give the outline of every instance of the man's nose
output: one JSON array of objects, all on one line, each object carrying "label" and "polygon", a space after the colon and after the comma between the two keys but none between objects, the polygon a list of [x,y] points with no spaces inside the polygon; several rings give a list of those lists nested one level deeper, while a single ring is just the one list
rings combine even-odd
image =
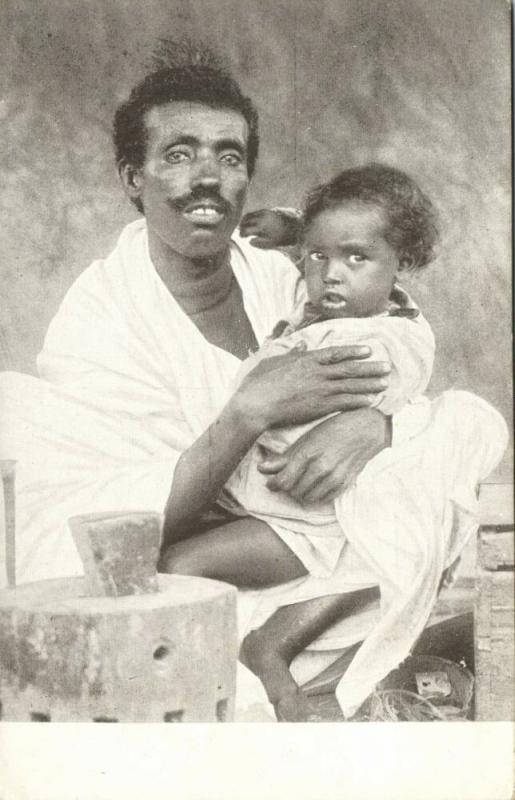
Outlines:
[{"label": "man's nose", "polygon": [[220,186],[221,175],[220,170],[220,164],[218,160],[214,155],[207,154],[197,157],[192,176],[192,187],[202,186],[216,188]]}]

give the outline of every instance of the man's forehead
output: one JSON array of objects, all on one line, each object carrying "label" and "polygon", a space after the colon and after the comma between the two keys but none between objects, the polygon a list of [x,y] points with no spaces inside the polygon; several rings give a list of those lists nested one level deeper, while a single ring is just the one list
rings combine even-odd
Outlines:
[{"label": "man's forehead", "polygon": [[174,135],[190,136],[201,139],[236,138],[246,143],[249,134],[247,122],[241,113],[236,110],[225,108],[215,108],[201,103],[185,101],[172,101],[165,104],[151,108],[146,112],[145,121],[149,132],[154,131],[156,135],[176,136]]}]

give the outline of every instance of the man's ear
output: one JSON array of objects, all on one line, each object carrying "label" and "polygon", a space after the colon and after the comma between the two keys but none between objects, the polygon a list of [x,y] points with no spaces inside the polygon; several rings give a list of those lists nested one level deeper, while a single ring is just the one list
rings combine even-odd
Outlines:
[{"label": "man's ear", "polygon": [[143,188],[143,177],[141,173],[141,169],[137,168],[127,162],[123,159],[118,164],[118,173],[124,190],[128,197],[133,201],[140,199]]}]

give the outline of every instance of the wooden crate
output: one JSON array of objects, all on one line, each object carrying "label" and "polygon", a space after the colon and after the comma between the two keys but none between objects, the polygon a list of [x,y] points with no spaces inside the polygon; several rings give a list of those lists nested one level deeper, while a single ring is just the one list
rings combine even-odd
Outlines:
[{"label": "wooden crate", "polygon": [[515,621],[514,600],[514,537],[513,514],[513,486],[490,484],[480,487],[481,525],[478,536],[478,564],[474,621],[475,667],[475,719],[487,721],[514,721],[515,656],[514,625]]}]

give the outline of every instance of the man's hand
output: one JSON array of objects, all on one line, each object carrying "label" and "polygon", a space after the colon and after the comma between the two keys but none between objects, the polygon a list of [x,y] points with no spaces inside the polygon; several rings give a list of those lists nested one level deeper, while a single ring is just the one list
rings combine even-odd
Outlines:
[{"label": "man's hand", "polygon": [[242,237],[253,236],[249,243],[258,249],[271,249],[281,247],[294,246],[297,242],[301,224],[299,217],[279,210],[261,209],[244,215],[240,224],[240,233]]},{"label": "man's hand", "polygon": [[286,354],[265,359],[246,375],[230,401],[231,411],[255,430],[256,439],[265,429],[286,425],[299,424],[323,417],[334,412],[351,410],[371,405],[374,395],[383,391],[388,384],[386,378],[391,366],[385,362],[364,361],[370,354],[370,349],[365,346],[349,345],[306,352],[295,349]]},{"label": "man's hand", "polygon": [[262,473],[271,475],[266,485],[273,491],[284,491],[302,504],[325,502],[333,500],[354,481],[369,460],[390,444],[390,421],[379,411],[369,408],[361,408],[356,410],[338,414],[322,422],[301,437],[282,455],[263,461],[259,468]]}]

